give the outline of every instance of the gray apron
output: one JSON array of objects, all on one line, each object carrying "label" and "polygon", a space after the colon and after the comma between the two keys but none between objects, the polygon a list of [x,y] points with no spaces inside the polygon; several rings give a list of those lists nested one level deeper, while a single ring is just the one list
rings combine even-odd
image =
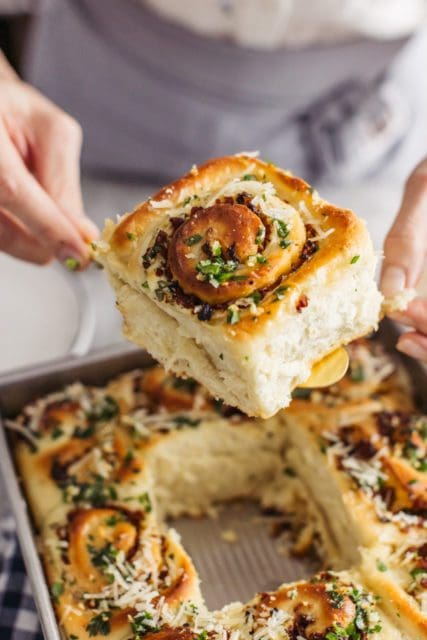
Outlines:
[{"label": "gray apron", "polygon": [[[192,164],[216,155],[259,149],[262,155],[311,179],[334,176],[343,180],[372,172],[392,157],[393,150],[406,137],[415,120],[408,107],[407,67],[423,60],[421,78],[425,86],[426,39],[403,39],[386,42],[367,40],[338,45],[295,50],[258,51],[240,47],[228,42],[199,36],[163,20],[133,0],[53,0],[35,20],[25,65],[26,78],[79,120],[84,130],[83,167],[93,171],[164,179],[185,173]],[[408,61],[400,73],[402,85],[391,80],[391,70],[406,57]]]}]

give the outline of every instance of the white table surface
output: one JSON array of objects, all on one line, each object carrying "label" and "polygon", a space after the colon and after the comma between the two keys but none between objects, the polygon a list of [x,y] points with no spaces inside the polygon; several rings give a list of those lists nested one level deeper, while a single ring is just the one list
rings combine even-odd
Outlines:
[{"label": "white table surface", "polygon": [[[93,266],[81,274],[70,274],[57,265],[38,267],[21,263],[0,253],[0,267],[2,298],[0,320],[0,374],[15,368],[53,359],[69,352],[79,325],[82,321],[80,304],[82,296],[86,293],[94,316],[93,321],[94,327],[89,327],[90,339],[84,339],[79,352],[102,347],[123,340],[120,329],[121,321],[114,304],[114,298],[103,272]],[[398,183],[382,184],[373,180],[363,184],[345,188],[325,187],[321,189],[321,195],[334,203],[354,209],[360,216],[366,219],[376,248],[380,251],[386,231],[390,225],[399,203],[401,187]],[[86,177],[83,181],[84,198],[87,212],[96,223],[102,227],[104,219],[129,210],[155,191],[155,186],[114,182]]]}]

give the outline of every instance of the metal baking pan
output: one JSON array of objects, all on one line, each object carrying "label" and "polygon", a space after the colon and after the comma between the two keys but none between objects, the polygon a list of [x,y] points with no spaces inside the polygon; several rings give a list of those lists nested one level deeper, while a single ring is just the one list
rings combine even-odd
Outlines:
[{"label": "metal baking pan", "polygon": [[[241,502],[222,507],[216,520],[204,518],[194,521],[183,517],[174,521],[173,526],[181,533],[184,546],[194,561],[202,580],[202,589],[209,607],[213,609],[235,600],[246,600],[258,591],[273,589],[283,582],[301,578],[312,574],[316,567],[314,561],[297,559],[279,552],[277,541],[272,538],[269,526],[261,517],[256,505]],[[80,358],[69,358],[0,378],[0,407],[3,417],[13,417],[31,400],[77,380],[87,384],[103,385],[110,377],[134,368],[147,366],[151,361],[147,353],[121,345]],[[62,640],[63,636],[59,629],[51,602],[41,560],[37,551],[36,532],[29,513],[14,463],[8,436],[0,421],[1,470],[8,500],[16,521],[19,541],[44,635],[47,640]],[[410,374],[420,409],[427,409],[427,370],[408,358],[401,358]],[[378,337],[388,348],[395,344],[397,329],[389,322],[383,322]],[[235,543],[227,542],[222,535],[231,528],[237,538]]]}]

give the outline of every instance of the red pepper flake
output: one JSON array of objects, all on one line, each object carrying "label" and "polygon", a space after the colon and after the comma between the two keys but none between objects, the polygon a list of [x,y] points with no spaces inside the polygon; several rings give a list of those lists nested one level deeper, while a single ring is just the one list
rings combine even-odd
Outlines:
[{"label": "red pepper flake", "polygon": [[301,313],[303,308],[307,307],[309,302],[308,297],[304,294],[302,294],[299,299],[296,305],[296,308],[297,312]]}]

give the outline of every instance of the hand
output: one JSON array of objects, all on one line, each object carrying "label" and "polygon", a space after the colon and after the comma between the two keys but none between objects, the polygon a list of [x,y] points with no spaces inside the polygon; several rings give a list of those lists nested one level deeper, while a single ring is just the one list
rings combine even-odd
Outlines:
[{"label": "hand", "polygon": [[80,126],[69,116],[31,87],[19,79],[0,52],[0,250],[18,258],[39,264],[45,264],[55,257],[66,265],[74,269],[86,266],[89,259],[87,242],[96,237],[98,233],[96,227],[84,214],[80,186],[79,163],[82,136]]},{"label": "hand", "polygon": [[[391,296],[406,287],[412,287],[416,286],[426,266],[427,246],[427,157],[415,169],[407,181],[400,209],[394,223],[387,236],[384,247],[385,258],[382,271],[381,288],[385,296]],[[392,315],[397,320],[413,329],[405,333],[398,339],[397,348],[408,355],[421,360],[427,363],[427,299],[418,298],[412,301],[405,312]]]}]

